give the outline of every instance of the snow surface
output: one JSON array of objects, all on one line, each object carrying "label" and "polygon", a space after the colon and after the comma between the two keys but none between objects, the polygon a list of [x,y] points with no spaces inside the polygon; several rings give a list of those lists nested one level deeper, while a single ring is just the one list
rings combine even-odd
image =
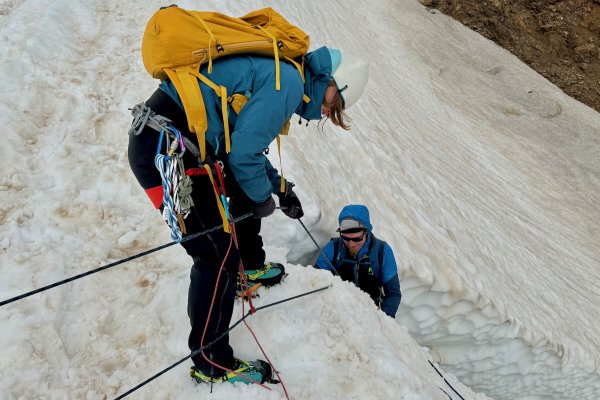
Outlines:
[{"label": "snow surface", "polygon": [[[321,134],[314,122],[307,127],[295,124],[283,144],[284,173],[295,182],[305,209],[304,223],[322,245],[334,234],[339,209],[350,202],[369,206],[376,234],[392,244],[400,270],[403,299],[395,321],[377,311],[367,295],[325,272],[310,268],[317,250],[301,225],[277,213],[263,222],[269,259],[286,263],[289,275],[282,284],[260,293],[256,307],[331,284],[330,289],[257,312],[247,320],[280,373],[291,399],[459,399],[427,361],[441,364],[444,377],[466,399],[596,399],[600,397],[598,306],[600,302],[600,114],[568,97],[505,50],[444,16],[409,0],[270,1],[179,1],[180,6],[238,15],[270,5],[311,34],[312,49],[324,44],[351,50],[371,60],[371,78],[364,97],[350,110],[354,127],[349,134],[327,124]],[[148,97],[158,84],[145,73],[140,56],[141,35],[149,17],[162,3],[152,0],[143,2],[39,0],[0,0],[0,125],[4,130],[0,161],[0,301],[169,242],[169,233],[129,170],[126,153],[129,108]],[[0,399],[94,399],[115,398],[188,354],[187,284],[191,262],[179,245],[7,305],[0,307]],[[187,376],[189,359],[129,396],[142,399],[235,398],[285,399],[283,388],[236,385],[196,386]],[[261,354],[243,324],[233,330],[231,340],[238,357],[254,360]],[[239,302],[232,323],[242,316]]]}]

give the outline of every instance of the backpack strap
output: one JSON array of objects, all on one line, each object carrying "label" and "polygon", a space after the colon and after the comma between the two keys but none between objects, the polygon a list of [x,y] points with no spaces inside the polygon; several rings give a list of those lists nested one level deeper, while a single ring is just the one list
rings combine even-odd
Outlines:
[{"label": "backpack strap", "polygon": [[[304,68],[304,55],[302,58],[302,62],[300,63],[297,62],[291,58],[287,56],[283,58],[286,60],[296,67],[302,79],[303,83],[305,83]],[[303,94],[303,100],[305,103],[309,103],[311,101],[310,97],[305,94]],[[284,134],[285,136],[287,133],[287,128]]]},{"label": "backpack strap", "polygon": [[201,162],[206,158],[205,134],[208,126],[205,107],[201,92],[198,83],[192,73],[194,68],[199,66],[191,66],[189,67],[182,67],[175,69],[163,69],[175,87],[184,107],[187,118],[188,127],[189,131],[196,134],[197,140],[201,155]]},{"label": "backpack strap", "polygon": [[333,261],[332,259],[335,268],[338,269],[341,265],[341,260],[343,256],[342,255],[340,251],[341,245],[341,238],[337,237],[338,238],[333,238],[331,239],[333,243],[334,248],[333,251]]},{"label": "backpack strap", "polygon": [[[223,123],[224,127],[225,145],[225,152],[229,154],[231,146],[230,139],[230,133],[228,115],[228,100],[227,89],[225,86],[221,86],[217,85],[206,77],[196,70],[191,73],[199,79],[208,86],[212,88],[221,100],[221,107]],[[196,85],[199,91],[199,86],[196,84]],[[205,120],[207,115],[204,115]],[[203,102],[202,98],[199,99]]]},{"label": "backpack strap", "polygon": [[386,242],[377,238],[371,232],[371,245],[369,251],[369,259],[371,263],[372,268],[376,269],[378,274],[378,279],[380,283],[382,280],[382,268],[384,253]]},{"label": "backpack strap", "polygon": [[[248,100],[245,96],[238,94],[233,95],[233,102],[227,93],[227,88],[216,84],[199,72],[199,63],[173,69],[164,68],[165,72],[175,87],[183,104],[187,118],[189,131],[196,134],[202,162],[206,157],[206,141],[205,137],[208,126],[205,104],[196,78],[211,88],[221,100],[221,107],[225,141],[225,152],[229,153],[231,149],[231,143],[228,113],[228,104],[231,103],[235,111],[239,113]],[[285,192],[285,182],[282,164],[280,135],[287,135],[290,125],[289,119],[282,127],[277,137],[278,154],[280,161],[281,180],[280,191]],[[280,90],[280,81],[279,60],[276,41],[274,41],[274,46],[276,65],[276,90]],[[303,66],[290,58],[286,57],[297,69],[304,83]],[[303,93],[303,101],[308,103],[311,99]],[[212,71],[212,60],[209,59],[208,71]],[[239,98],[244,96],[245,100]]]},{"label": "backpack strap", "polygon": [[278,45],[279,43],[276,38],[268,31],[263,27],[259,25],[254,25],[258,28],[268,37],[270,38],[273,45],[273,50],[275,63],[276,81],[276,90],[279,91],[281,86],[280,85],[280,66],[279,62],[280,62]]}]

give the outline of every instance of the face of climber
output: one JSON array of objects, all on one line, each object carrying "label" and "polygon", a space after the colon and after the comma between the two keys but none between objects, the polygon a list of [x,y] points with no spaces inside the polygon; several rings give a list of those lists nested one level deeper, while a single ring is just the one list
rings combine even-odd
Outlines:
[{"label": "face of climber", "polygon": [[330,83],[325,92],[325,96],[324,96],[321,108],[321,115],[330,118],[334,105],[335,98],[338,91],[337,87],[334,83]]},{"label": "face of climber", "polygon": [[352,256],[356,256],[362,247],[365,243],[367,238],[366,230],[359,230],[361,231],[348,232],[348,231],[340,233],[340,236],[343,241],[344,245],[348,248]]}]

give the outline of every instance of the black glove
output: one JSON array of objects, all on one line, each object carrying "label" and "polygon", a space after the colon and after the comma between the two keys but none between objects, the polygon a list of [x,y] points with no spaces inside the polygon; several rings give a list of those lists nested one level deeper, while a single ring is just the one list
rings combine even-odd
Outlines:
[{"label": "black glove", "polygon": [[276,206],[275,202],[272,197],[269,197],[268,199],[263,202],[254,204],[254,218],[263,218],[268,216],[272,214],[275,210]]},{"label": "black glove", "polygon": [[285,192],[278,193],[279,201],[280,206],[284,214],[290,218],[294,219],[298,219],[304,216],[304,213],[300,201],[295,193],[292,188],[293,188],[294,184],[290,182],[286,182]]}]

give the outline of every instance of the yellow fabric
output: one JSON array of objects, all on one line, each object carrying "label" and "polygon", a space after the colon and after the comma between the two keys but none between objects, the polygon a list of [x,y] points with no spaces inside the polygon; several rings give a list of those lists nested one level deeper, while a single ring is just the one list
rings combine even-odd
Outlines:
[{"label": "yellow fabric", "polygon": [[187,232],[183,216],[182,214],[177,214],[177,220],[179,224],[180,229],[182,234],[185,235]]},{"label": "yellow fabric", "polygon": [[204,167],[207,172],[212,184],[219,211],[223,221],[223,229],[226,233],[230,233],[231,231],[229,222],[227,218],[227,214],[226,213],[220,197],[215,186],[214,178],[212,172],[211,166],[205,163]]},{"label": "yellow fabric", "polygon": [[[211,30],[210,29],[204,21],[198,14],[194,14],[194,16],[201,24],[205,30],[208,35],[210,36],[209,43],[209,48],[213,46],[217,42],[215,37]],[[208,58],[208,72],[212,74],[212,57],[210,52],[209,51]]]},{"label": "yellow fabric", "polygon": [[165,71],[171,81],[174,85],[182,101],[187,117],[189,131],[196,133],[201,155],[201,159],[204,160],[206,155],[205,134],[208,126],[205,107],[200,89],[196,79],[193,75],[193,70],[194,66],[189,66],[176,69],[166,69]]},{"label": "yellow fabric", "polygon": [[228,98],[227,93],[227,88],[224,86],[220,86],[220,93],[222,112],[222,117],[224,124],[225,146],[225,150],[227,154],[231,151],[230,130],[229,132],[228,112],[227,102]]},{"label": "yellow fabric", "polygon": [[246,96],[237,93],[230,96],[229,103],[230,103],[232,108],[236,114],[239,114],[242,108],[249,100]]},{"label": "yellow fabric", "polygon": [[289,132],[290,126],[291,124],[291,120],[289,120],[285,122],[281,129],[279,133],[279,135],[284,135],[284,136],[288,134]]},{"label": "yellow fabric", "polygon": [[[302,66],[292,59],[302,56],[309,50],[309,36],[299,28],[291,24],[271,8],[265,8],[249,13],[243,17],[237,18],[214,12],[192,11],[173,6],[158,10],[147,23],[142,42],[142,56],[145,68],[153,77],[163,80],[168,78],[172,81],[182,101],[188,121],[189,130],[196,133],[202,161],[206,155],[205,135],[207,128],[207,120],[205,106],[195,77],[211,87],[221,99],[223,120],[225,133],[226,152],[230,151],[229,125],[227,117],[226,88],[218,86],[198,72],[200,65],[209,62],[208,71],[212,73],[212,61],[222,56],[245,53],[273,56],[276,64],[276,90],[280,89],[279,59],[294,63],[302,76]],[[304,95],[304,101],[310,100]]]},{"label": "yellow fabric", "polygon": [[[264,8],[237,18],[214,12],[192,11],[173,6],[158,10],[150,19],[144,33],[142,43],[142,56],[145,68],[155,78],[166,79],[164,68],[175,68],[186,65],[210,62],[222,56],[244,53],[250,53],[268,56],[278,55],[278,58],[297,58],[307,53],[309,46],[309,36],[299,28],[291,24],[272,8]],[[262,29],[255,29],[258,25]]]},{"label": "yellow fabric", "polygon": [[[225,150],[229,154],[231,145],[227,106],[227,99],[228,99],[226,87],[217,85],[213,82],[197,71],[192,71],[188,73],[199,79],[208,86],[212,88],[216,92],[217,96],[221,98],[222,114],[223,123],[224,127],[225,145]],[[202,115],[206,122],[206,114],[204,107]],[[182,100],[185,109],[187,114],[186,103]],[[204,153],[202,153],[202,160],[206,159]],[[200,94],[201,97],[201,91]]]},{"label": "yellow fabric", "polygon": [[280,192],[285,192],[285,181],[283,171],[282,161],[281,150],[281,144],[280,139],[282,135],[287,135],[289,131],[291,123],[291,120],[287,120],[289,121],[286,121],[281,129],[277,138],[278,153],[280,162],[280,173],[281,179]]},{"label": "yellow fabric", "polygon": [[[304,72],[303,63],[301,64],[298,63],[294,60],[287,57],[284,57],[284,59],[292,64],[296,67],[300,74],[302,78],[302,81],[305,82]],[[303,94],[303,100],[306,104],[310,102],[310,97],[305,94]],[[286,133],[287,135],[287,129],[286,131],[285,135]]]},{"label": "yellow fabric", "polygon": [[269,33],[266,29],[259,25],[257,27],[261,29],[271,40],[273,48],[273,52],[275,64],[276,78],[276,91],[280,91],[280,69],[279,60],[278,43],[276,37],[275,37]]},{"label": "yellow fabric", "polygon": [[[280,192],[283,193],[285,192],[285,181],[283,171],[282,161],[281,154],[281,146],[280,139],[281,135],[277,135],[277,142],[278,154],[280,162],[280,175],[281,179],[280,188]],[[289,120],[287,123],[289,128]]]}]

